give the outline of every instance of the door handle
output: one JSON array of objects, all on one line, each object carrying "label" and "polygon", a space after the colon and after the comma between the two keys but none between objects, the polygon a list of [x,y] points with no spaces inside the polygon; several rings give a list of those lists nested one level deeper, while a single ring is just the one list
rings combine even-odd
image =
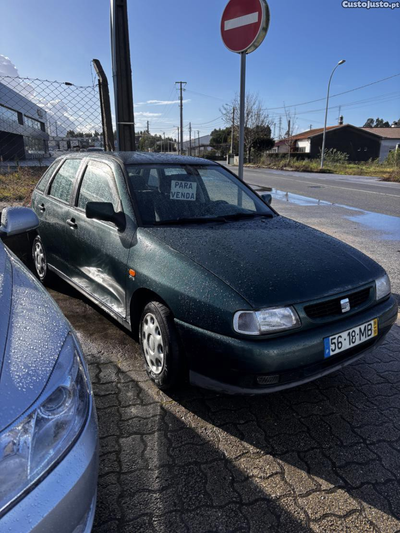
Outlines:
[{"label": "door handle", "polygon": [[72,219],[67,219],[67,223],[72,229],[76,229],[78,227],[76,223],[74,218],[70,218]]},{"label": "door handle", "polygon": [[38,209],[42,212],[46,211],[45,210],[45,206],[43,203],[39,205]]}]

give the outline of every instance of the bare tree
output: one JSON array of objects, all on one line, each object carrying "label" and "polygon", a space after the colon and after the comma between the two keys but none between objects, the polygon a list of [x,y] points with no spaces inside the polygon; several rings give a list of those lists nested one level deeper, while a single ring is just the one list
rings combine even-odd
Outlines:
[{"label": "bare tree", "polygon": [[[268,132],[270,137],[270,127],[272,123],[267,112],[263,106],[258,94],[247,93],[246,97],[245,106],[244,141],[244,147],[249,162],[254,143],[259,139],[261,131]],[[232,118],[234,114],[237,118],[239,115],[239,97],[237,94],[234,99],[229,103],[224,105],[219,109],[225,123],[230,126],[232,126]],[[238,132],[239,126],[237,122],[234,126],[235,136],[238,137]]]}]

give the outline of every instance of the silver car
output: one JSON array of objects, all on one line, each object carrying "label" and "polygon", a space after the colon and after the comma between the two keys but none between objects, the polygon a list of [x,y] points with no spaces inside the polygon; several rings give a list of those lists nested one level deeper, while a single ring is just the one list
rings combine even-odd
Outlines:
[{"label": "silver car", "polygon": [[[98,464],[98,435],[97,420],[88,370],[78,341],[70,325],[50,296],[16,257],[0,241],[0,532],[33,532],[82,533],[91,531],[95,511]],[[39,222],[33,211],[26,208],[8,208],[3,210],[0,231],[0,238],[6,240],[10,237],[36,228]]]}]

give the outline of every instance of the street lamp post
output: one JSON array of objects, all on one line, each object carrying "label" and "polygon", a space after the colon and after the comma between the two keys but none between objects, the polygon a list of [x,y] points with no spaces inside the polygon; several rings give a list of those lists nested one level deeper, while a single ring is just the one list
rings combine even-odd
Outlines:
[{"label": "street lamp post", "polygon": [[320,167],[322,170],[324,163],[324,158],[326,134],[327,122],[328,110],[329,102],[330,86],[333,75],[338,66],[342,65],[346,61],[343,59],[338,62],[338,63],[333,70],[329,79],[327,94],[326,107],[325,118],[324,127],[323,138],[321,156],[321,163]]}]

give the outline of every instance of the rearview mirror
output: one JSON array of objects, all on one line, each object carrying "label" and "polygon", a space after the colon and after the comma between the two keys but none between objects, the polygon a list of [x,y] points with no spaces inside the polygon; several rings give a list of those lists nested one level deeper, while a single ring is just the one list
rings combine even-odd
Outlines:
[{"label": "rearview mirror", "polygon": [[121,212],[116,213],[113,207],[112,203],[106,202],[88,202],[86,205],[86,217],[90,219],[94,219],[111,222],[115,224],[119,230],[124,230],[126,225],[125,215]]},{"label": "rearview mirror", "polygon": [[0,237],[6,237],[21,234],[36,229],[39,225],[39,220],[36,214],[32,209],[25,207],[8,207],[3,209],[1,216]]},{"label": "rearview mirror", "polygon": [[268,193],[262,193],[261,196],[262,200],[269,205],[271,205],[272,201],[272,195]]}]

